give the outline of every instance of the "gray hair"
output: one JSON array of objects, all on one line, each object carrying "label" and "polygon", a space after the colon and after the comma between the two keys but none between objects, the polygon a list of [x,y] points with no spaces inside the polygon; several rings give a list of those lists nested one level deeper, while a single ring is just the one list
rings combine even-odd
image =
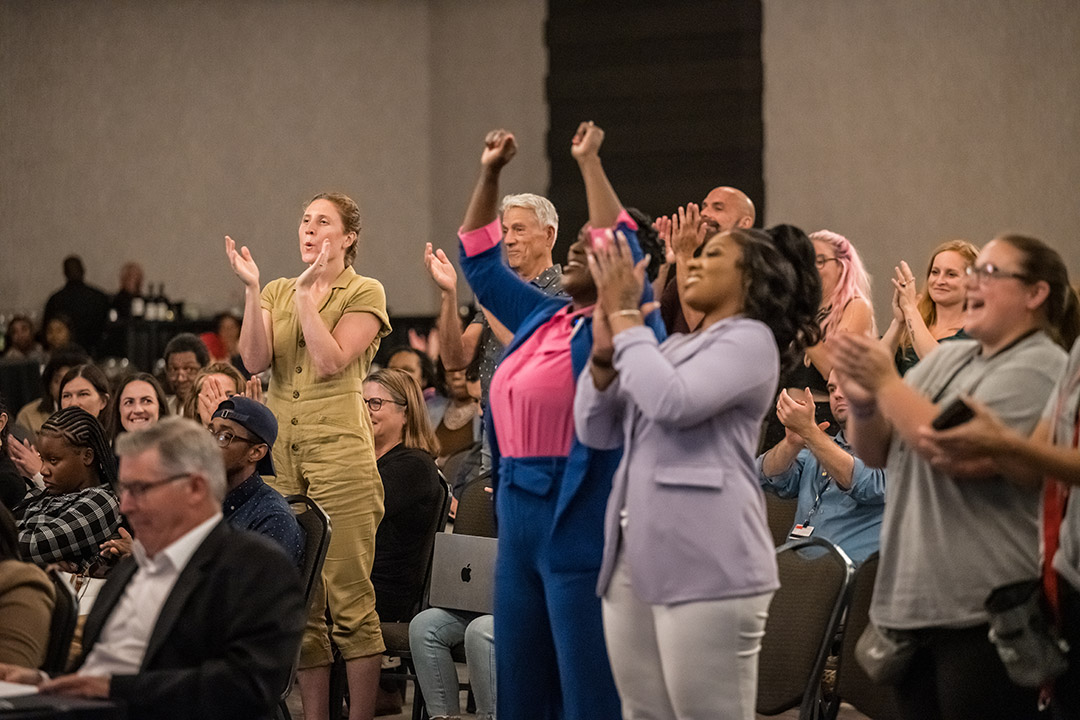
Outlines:
[{"label": "gray hair", "polygon": [[223,501],[226,490],[226,474],[221,450],[204,427],[192,420],[177,416],[172,416],[164,419],[144,430],[124,433],[116,439],[116,448],[118,457],[136,456],[153,449],[158,450],[163,472],[169,475],[180,475],[186,473],[199,474],[206,477],[211,495],[219,505]]},{"label": "gray hair", "polygon": [[542,227],[552,227],[557,238],[558,230],[558,217],[555,207],[547,198],[531,193],[506,195],[500,203],[499,212],[500,218],[507,209],[517,207],[529,209],[533,212]]}]

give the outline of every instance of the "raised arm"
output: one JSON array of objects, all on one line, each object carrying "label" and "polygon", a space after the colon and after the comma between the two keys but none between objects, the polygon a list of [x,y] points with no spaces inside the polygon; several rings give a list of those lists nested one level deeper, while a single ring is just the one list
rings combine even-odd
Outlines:
[{"label": "raised arm", "polygon": [[235,242],[227,235],[225,241],[226,252],[231,266],[244,285],[245,289],[244,316],[238,346],[245,367],[254,375],[269,368],[272,361],[272,319],[270,313],[261,307],[261,291],[259,270],[248,248],[244,246],[237,250]]},{"label": "raised arm", "polygon": [[433,280],[441,292],[441,297],[438,327],[440,354],[444,367],[451,371],[465,369],[475,357],[479,343],[481,331],[479,324],[471,324],[463,332],[458,314],[457,272],[443,250],[434,251],[431,243],[427,243],[425,250],[425,265]]},{"label": "raised arm", "polygon": [[903,314],[904,329],[911,340],[914,351],[920,359],[924,358],[938,346],[938,342],[929,329],[918,309],[918,297],[916,291],[916,282],[914,276],[906,262],[901,261],[901,265],[893,269],[895,277],[891,278],[896,295],[896,302],[900,307]]},{"label": "raised arm", "polygon": [[490,131],[485,138],[485,148],[481,157],[481,171],[469,202],[462,224],[462,231],[467,232],[481,228],[498,218],[499,184],[499,176],[503,167],[513,158],[517,151],[516,141],[513,135],[504,129]]},{"label": "raised arm", "polygon": [[606,228],[614,226],[622,209],[622,205],[603,168],[598,152],[604,140],[604,131],[589,120],[580,124],[572,140],[571,153],[577,162],[584,182],[589,213],[589,223],[592,228]]}]

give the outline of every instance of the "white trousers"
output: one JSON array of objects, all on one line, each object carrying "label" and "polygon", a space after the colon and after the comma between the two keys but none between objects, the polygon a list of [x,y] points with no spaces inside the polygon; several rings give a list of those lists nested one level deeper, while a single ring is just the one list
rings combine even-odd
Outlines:
[{"label": "white trousers", "polygon": [[615,572],[602,603],[605,638],[614,678],[620,696],[624,720],[754,720],[757,688],[758,660],[772,593],[739,598],[653,606],[637,599],[624,558],[620,554]]}]

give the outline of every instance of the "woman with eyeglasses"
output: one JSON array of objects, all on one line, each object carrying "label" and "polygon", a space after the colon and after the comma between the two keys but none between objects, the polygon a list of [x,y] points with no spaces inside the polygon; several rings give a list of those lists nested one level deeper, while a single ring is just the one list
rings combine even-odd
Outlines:
[{"label": "woman with eyeglasses", "polygon": [[1038,717],[1038,690],[1013,686],[988,636],[988,617],[983,604],[994,588],[1039,576],[1039,527],[1040,489],[1002,466],[988,465],[968,477],[956,478],[932,466],[933,453],[918,443],[925,428],[958,398],[971,397],[997,415],[1006,426],[1026,435],[1034,428],[1065,365],[1065,350],[1077,333],[1076,309],[1061,256],[1038,239],[1008,234],[986,244],[968,273],[965,331],[973,338],[942,344],[901,379],[885,345],[867,336],[845,334],[836,338],[834,359],[849,405],[848,433],[857,454],[868,464],[886,467],[889,490],[881,536],[881,558],[869,617],[877,627],[909,634],[917,649],[898,682],[897,695],[904,718],[977,718],[1011,720]]},{"label": "woman with eyeglasses", "polygon": [[[302,645],[298,676],[306,716],[323,719],[339,712],[328,707],[333,643],[345,660],[350,697],[349,718],[372,718],[384,644],[370,579],[376,530],[383,515],[383,489],[376,465],[370,420],[363,406],[362,384],[381,341],[391,331],[383,287],[377,280],[356,274],[354,268],[362,222],[357,204],[343,193],[325,193],[315,196],[304,209],[298,227],[300,259],[308,267],[296,278],[279,278],[261,286],[260,271],[249,250],[226,236],[226,252],[232,268],[245,287],[245,309],[238,348],[245,366],[253,375],[270,368],[272,378],[266,403],[278,419],[280,434],[272,452],[277,474],[273,486],[283,494],[305,494],[320,504],[330,517],[334,530]],[[327,610],[333,623],[327,627]]]},{"label": "woman with eyeglasses", "polygon": [[[805,388],[810,388],[815,404],[815,418],[817,423],[828,422],[827,432],[834,434],[839,428],[832,415],[828,399],[827,379],[833,366],[830,340],[842,333],[869,334],[874,332],[874,319],[870,293],[870,278],[856,249],[846,237],[828,230],[820,230],[809,235],[815,251],[815,264],[821,281],[821,299],[818,316],[822,336],[818,343],[806,349],[803,358],[782,375],[779,386],[794,397],[803,397]],[[773,447],[784,437],[785,428],[773,411],[767,415],[760,447],[764,449]]]},{"label": "woman with eyeglasses", "polygon": [[901,376],[944,341],[968,338],[963,329],[966,302],[967,270],[974,264],[979,249],[965,240],[952,240],[941,244],[934,250],[927,268],[925,289],[921,295],[917,293],[916,280],[908,264],[903,261],[894,269],[892,307],[893,319],[881,340],[896,354],[897,366]]},{"label": "woman with eyeglasses", "polygon": [[430,519],[442,507],[443,493],[434,459],[438,454],[439,448],[418,383],[406,371],[388,368],[371,373],[364,382],[364,398],[371,420],[376,458],[385,493],[385,514],[376,534],[376,551],[371,576],[375,591],[378,614],[381,621],[408,621],[415,611],[423,586]]}]

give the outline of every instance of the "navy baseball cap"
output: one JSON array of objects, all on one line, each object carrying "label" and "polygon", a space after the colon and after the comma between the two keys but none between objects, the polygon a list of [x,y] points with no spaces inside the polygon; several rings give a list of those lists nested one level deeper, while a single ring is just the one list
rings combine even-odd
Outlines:
[{"label": "navy baseball cap", "polygon": [[276,475],[272,459],[272,448],[278,432],[278,423],[272,412],[262,403],[240,395],[235,395],[221,402],[212,417],[230,420],[240,425],[250,432],[259,441],[268,445],[268,453],[257,463],[256,470],[260,475]]}]

